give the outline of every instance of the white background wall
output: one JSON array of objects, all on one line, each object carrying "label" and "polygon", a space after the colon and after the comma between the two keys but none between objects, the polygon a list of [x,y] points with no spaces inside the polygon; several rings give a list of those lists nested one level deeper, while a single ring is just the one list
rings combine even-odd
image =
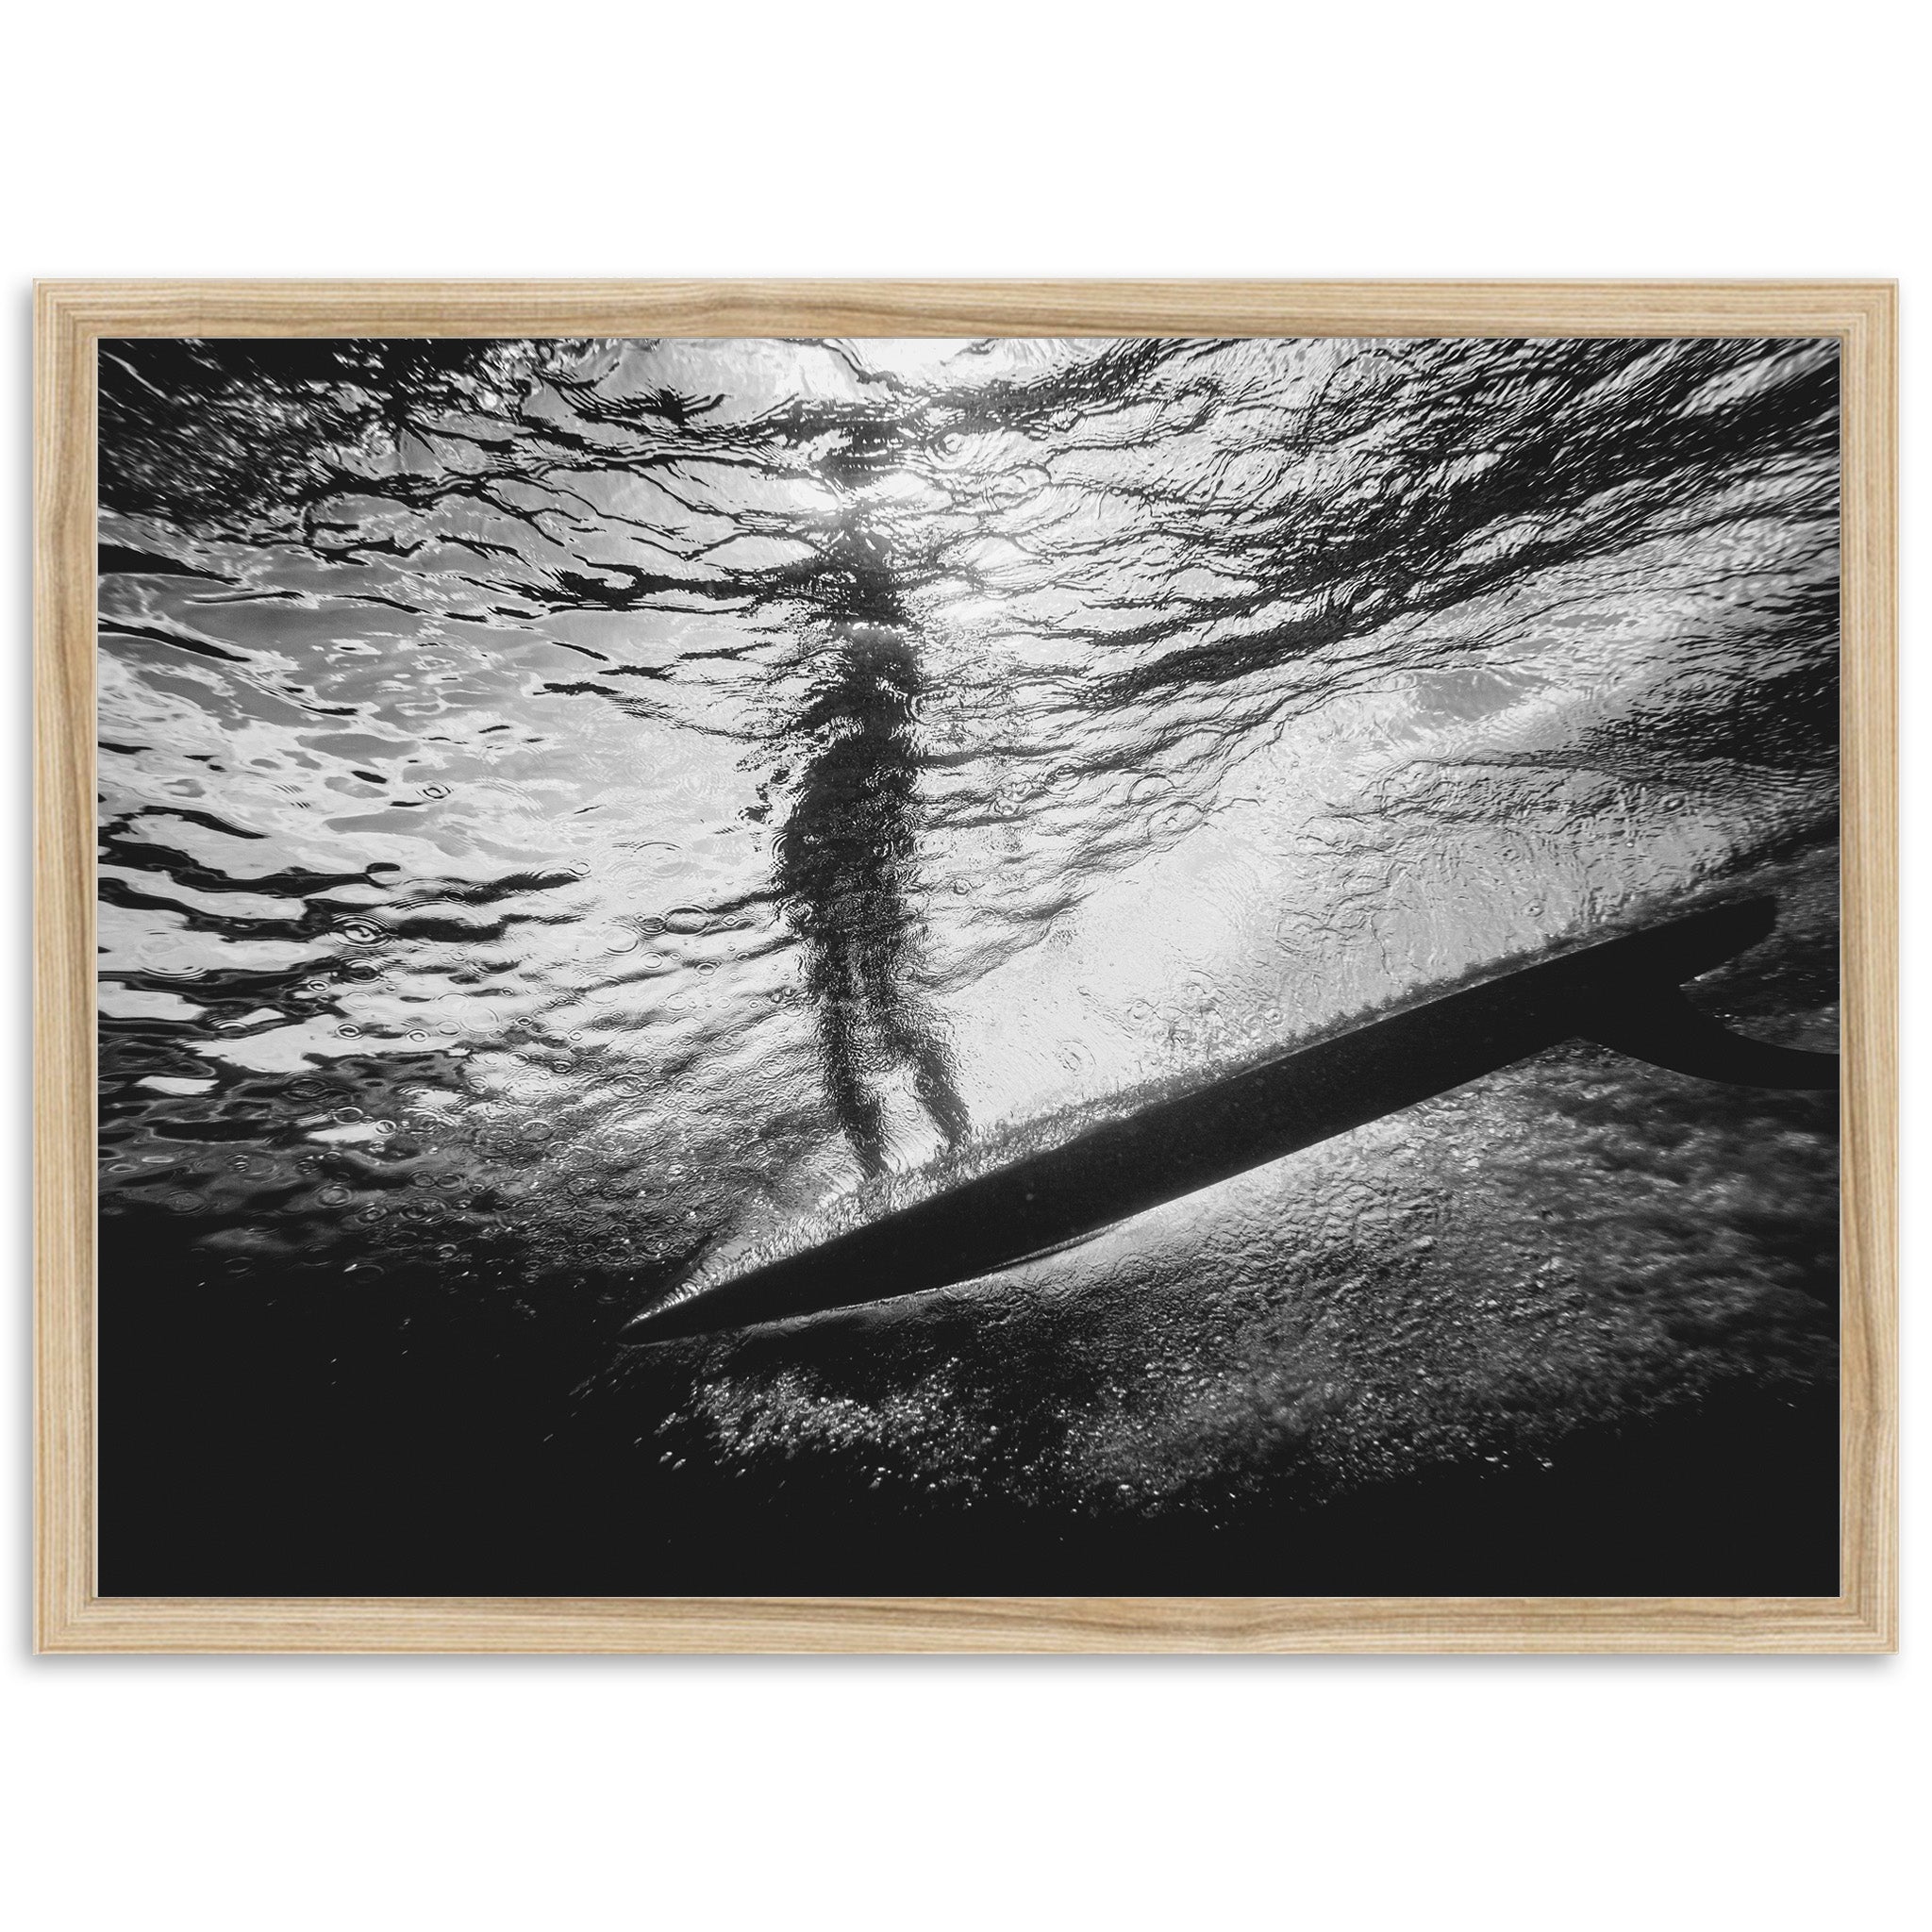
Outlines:
[{"label": "white background wall", "polygon": [[[15,15],[4,126],[5,552],[11,576],[4,1058],[8,1257],[6,1475],[0,1890],[23,1928],[649,1925],[1256,1923],[1381,1927],[1896,1924],[1924,1909],[1925,1617],[1908,1612],[1898,1661],[791,1662],[31,1661],[26,1623],[27,281],[34,275],[1890,275],[1906,281],[1907,442],[1923,450],[1927,247],[1924,57],[1904,7],[1709,4],[1281,6],[776,6],[233,5],[100,3]],[[1924,680],[1908,669],[1907,770],[1926,763]],[[1907,1430],[1907,1531],[1923,1518],[1926,1431]],[[1907,1308],[1907,1395],[1925,1390],[1924,1324]],[[1907,869],[1907,970],[1923,954],[1923,881]],[[1924,1215],[1907,1216],[1907,1299],[1924,1285]],[[1925,828],[1926,785],[1909,775],[1907,837]],[[1907,1083],[1924,1032],[1907,1014]]]}]

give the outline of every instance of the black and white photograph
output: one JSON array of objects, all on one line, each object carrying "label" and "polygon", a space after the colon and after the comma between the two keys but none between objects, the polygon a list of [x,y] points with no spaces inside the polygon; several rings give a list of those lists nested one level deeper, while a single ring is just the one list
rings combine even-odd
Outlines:
[{"label": "black and white photograph", "polygon": [[98,357],[99,1588],[103,1595],[1832,1595],[1839,1590],[1839,344],[1805,338],[473,339],[108,340]]}]

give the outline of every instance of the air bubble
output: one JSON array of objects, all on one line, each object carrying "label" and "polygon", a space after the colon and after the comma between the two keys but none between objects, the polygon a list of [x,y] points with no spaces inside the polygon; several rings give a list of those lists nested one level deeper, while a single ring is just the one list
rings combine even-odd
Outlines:
[{"label": "air bubble", "polygon": [[205,959],[201,943],[192,937],[156,940],[142,948],[139,957],[142,968],[157,975],[171,978],[194,979],[205,975],[209,969]]}]

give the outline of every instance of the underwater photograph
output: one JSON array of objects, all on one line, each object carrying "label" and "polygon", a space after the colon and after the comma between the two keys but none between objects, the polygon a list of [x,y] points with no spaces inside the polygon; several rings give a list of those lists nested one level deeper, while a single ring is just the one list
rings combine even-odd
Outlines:
[{"label": "underwater photograph", "polygon": [[1840,364],[1834,339],[105,340],[98,349],[99,1590],[104,1595],[1218,1594],[1833,1595],[1839,1589]]}]

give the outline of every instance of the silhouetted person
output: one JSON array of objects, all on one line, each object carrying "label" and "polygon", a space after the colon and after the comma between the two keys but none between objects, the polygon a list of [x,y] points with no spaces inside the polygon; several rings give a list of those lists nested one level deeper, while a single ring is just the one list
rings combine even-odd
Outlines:
[{"label": "silhouetted person", "polygon": [[[969,1124],[947,1048],[920,986],[920,915],[916,909],[919,753],[916,714],[924,687],[917,635],[903,603],[889,538],[849,495],[833,517],[805,589],[821,612],[809,696],[791,724],[791,734],[813,747],[798,769],[791,812],[777,841],[774,887],[806,949],[806,986],[814,1005],[826,1093],[862,1167],[874,1174],[886,1165],[885,1077],[901,1069],[948,1147],[958,1145]],[[863,424],[824,467],[840,485],[869,478],[891,454],[891,425]]]}]

